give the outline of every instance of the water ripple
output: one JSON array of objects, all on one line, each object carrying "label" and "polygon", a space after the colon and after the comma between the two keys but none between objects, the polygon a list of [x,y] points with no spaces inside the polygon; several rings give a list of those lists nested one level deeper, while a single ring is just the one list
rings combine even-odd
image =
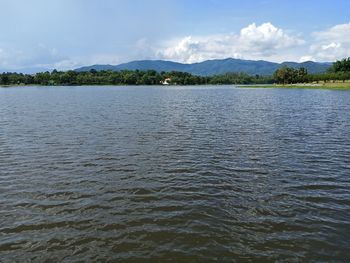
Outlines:
[{"label": "water ripple", "polygon": [[0,262],[268,262],[349,262],[350,232],[350,136],[350,95],[345,91],[257,89],[241,89],[224,87],[207,87],[73,87],[40,88],[35,87],[0,89]]}]

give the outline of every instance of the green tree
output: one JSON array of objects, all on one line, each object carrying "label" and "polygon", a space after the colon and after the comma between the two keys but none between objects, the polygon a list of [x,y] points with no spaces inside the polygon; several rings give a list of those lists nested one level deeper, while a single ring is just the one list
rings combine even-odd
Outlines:
[{"label": "green tree", "polygon": [[333,64],[330,70],[332,72],[350,72],[350,57],[348,57],[334,63]]},{"label": "green tree", "polygon": [[9,83],[9,78],[7,74],[2,74],[1,78],[0,78],[2,86],[3,85],[8,85]]}]

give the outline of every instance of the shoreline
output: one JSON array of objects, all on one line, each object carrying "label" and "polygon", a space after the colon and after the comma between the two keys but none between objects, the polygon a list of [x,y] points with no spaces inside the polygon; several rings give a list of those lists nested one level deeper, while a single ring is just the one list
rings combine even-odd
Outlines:
[{"label": "shoreline", "polygon": [[279,84],[237,84],[215,85],[211,85],[207,84],[201,85],[102,85],[100,84],[92,85],[47,85],[33,84],[27,85],[23,84],[13,85],[0,85],[0,88],[23,87],[82,87],[86,86],[91,87],[99,87],[97,86],[106,87],[110,86],[121,87],[165,87],[163,88],[181,86],[185,87],[198,86],[233,86],[239,88],[268,88],[291,89],[317,89],[340,90],[350,90],[350,85],[349,81],[344,83],[333,83],[311,84],[313,83],[307,84],[303,83],[299,84],[285,84],[287,85]]},{"label": "shoreline", "polygon": [[299,84],[284,84],[286,85],[280,84],[256,84],[238,85],[236,86],[243,88],[270,88],[291,89],[318,89],[339,90],[350,90],[350,85],[349,81],[344,83],[332,83],[312,84],[313,83],[307,84],[303,83]]}]

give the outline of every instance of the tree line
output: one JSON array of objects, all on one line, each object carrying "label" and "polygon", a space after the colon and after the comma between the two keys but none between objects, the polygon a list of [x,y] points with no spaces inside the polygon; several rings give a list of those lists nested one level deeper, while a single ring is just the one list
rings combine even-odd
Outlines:
[{"label": "tree line", "polygon": [[159,85],[167,79],[169,84],[176,85],[184,85],[225,84],[240,84],[263,83],[273,83],[273,79],[268,76],[261,76],[257,75],[253,76],[243,73],[228,73],[220,75],[210,76],[199,76],[184,72],[178,72],[174,71],[170,72],[158,72],[154,70],[141,71],[139,70],[107,71],[103,70],[101,71],[91,70],[87,72],[77,72],[72,70],[66,71],[60,71],[54,70],[51,72],[41,72],[33,75],[18,73],[4,73],[0,74],[0,85],[46,85],[50,86],[69,85]]},{"label": "tree line", "polygon": [[0,85],[50,85],[54,86],[65,85],[160,85],[165,79],[169,79],[168,83],[174,85],[197,85],[210,84],[214,85],[227,84],[270,84],[275,83],[282,84],[305,83],[324,81],[341,81],[350,80],[350,58],[335,62],[327,72],[318,74],[309,74],[305,68],[301,68],[297,69],[289,67],[278,68],[272,76],[253,75],[249,75],[245,73],[228,73],[211,76],[197,76],[189,73],[172,71],[173,72],[158,72],[154,70],[140,71],[141,70],[105,71],[101,71],[91,70],[87,72],[79,72],[71,70],[65,71],[40,72],[33,75],[18,73],[4,73],[0,74]]},{"label": "tree line", "polygon": [[277,69],[273,75],[274,82],[280,84],[284,84],[307,83],[323,81],[325,82],[334,81],[341,81],[345,82],[346,80],[350,80],[350,57],[334,62],[327,72],[315,74],[309,74],[305,68],[301,68],[297,69],[288,67],[282,67],[279,69]]}]

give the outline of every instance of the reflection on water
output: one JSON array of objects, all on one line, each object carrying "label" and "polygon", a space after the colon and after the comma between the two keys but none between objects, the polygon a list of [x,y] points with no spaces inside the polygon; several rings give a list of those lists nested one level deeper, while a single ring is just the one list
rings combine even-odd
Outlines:
[{"label": "reflection on water", "polygon": [[350,240],[350,93],[346,91],[259,89],[242,89],[227,87],[73,87],[46,88],[25,87],[0,90],[0,261],[99,261],[148,262],[211,262],[296,260],[303,261],[349,261]]}]

